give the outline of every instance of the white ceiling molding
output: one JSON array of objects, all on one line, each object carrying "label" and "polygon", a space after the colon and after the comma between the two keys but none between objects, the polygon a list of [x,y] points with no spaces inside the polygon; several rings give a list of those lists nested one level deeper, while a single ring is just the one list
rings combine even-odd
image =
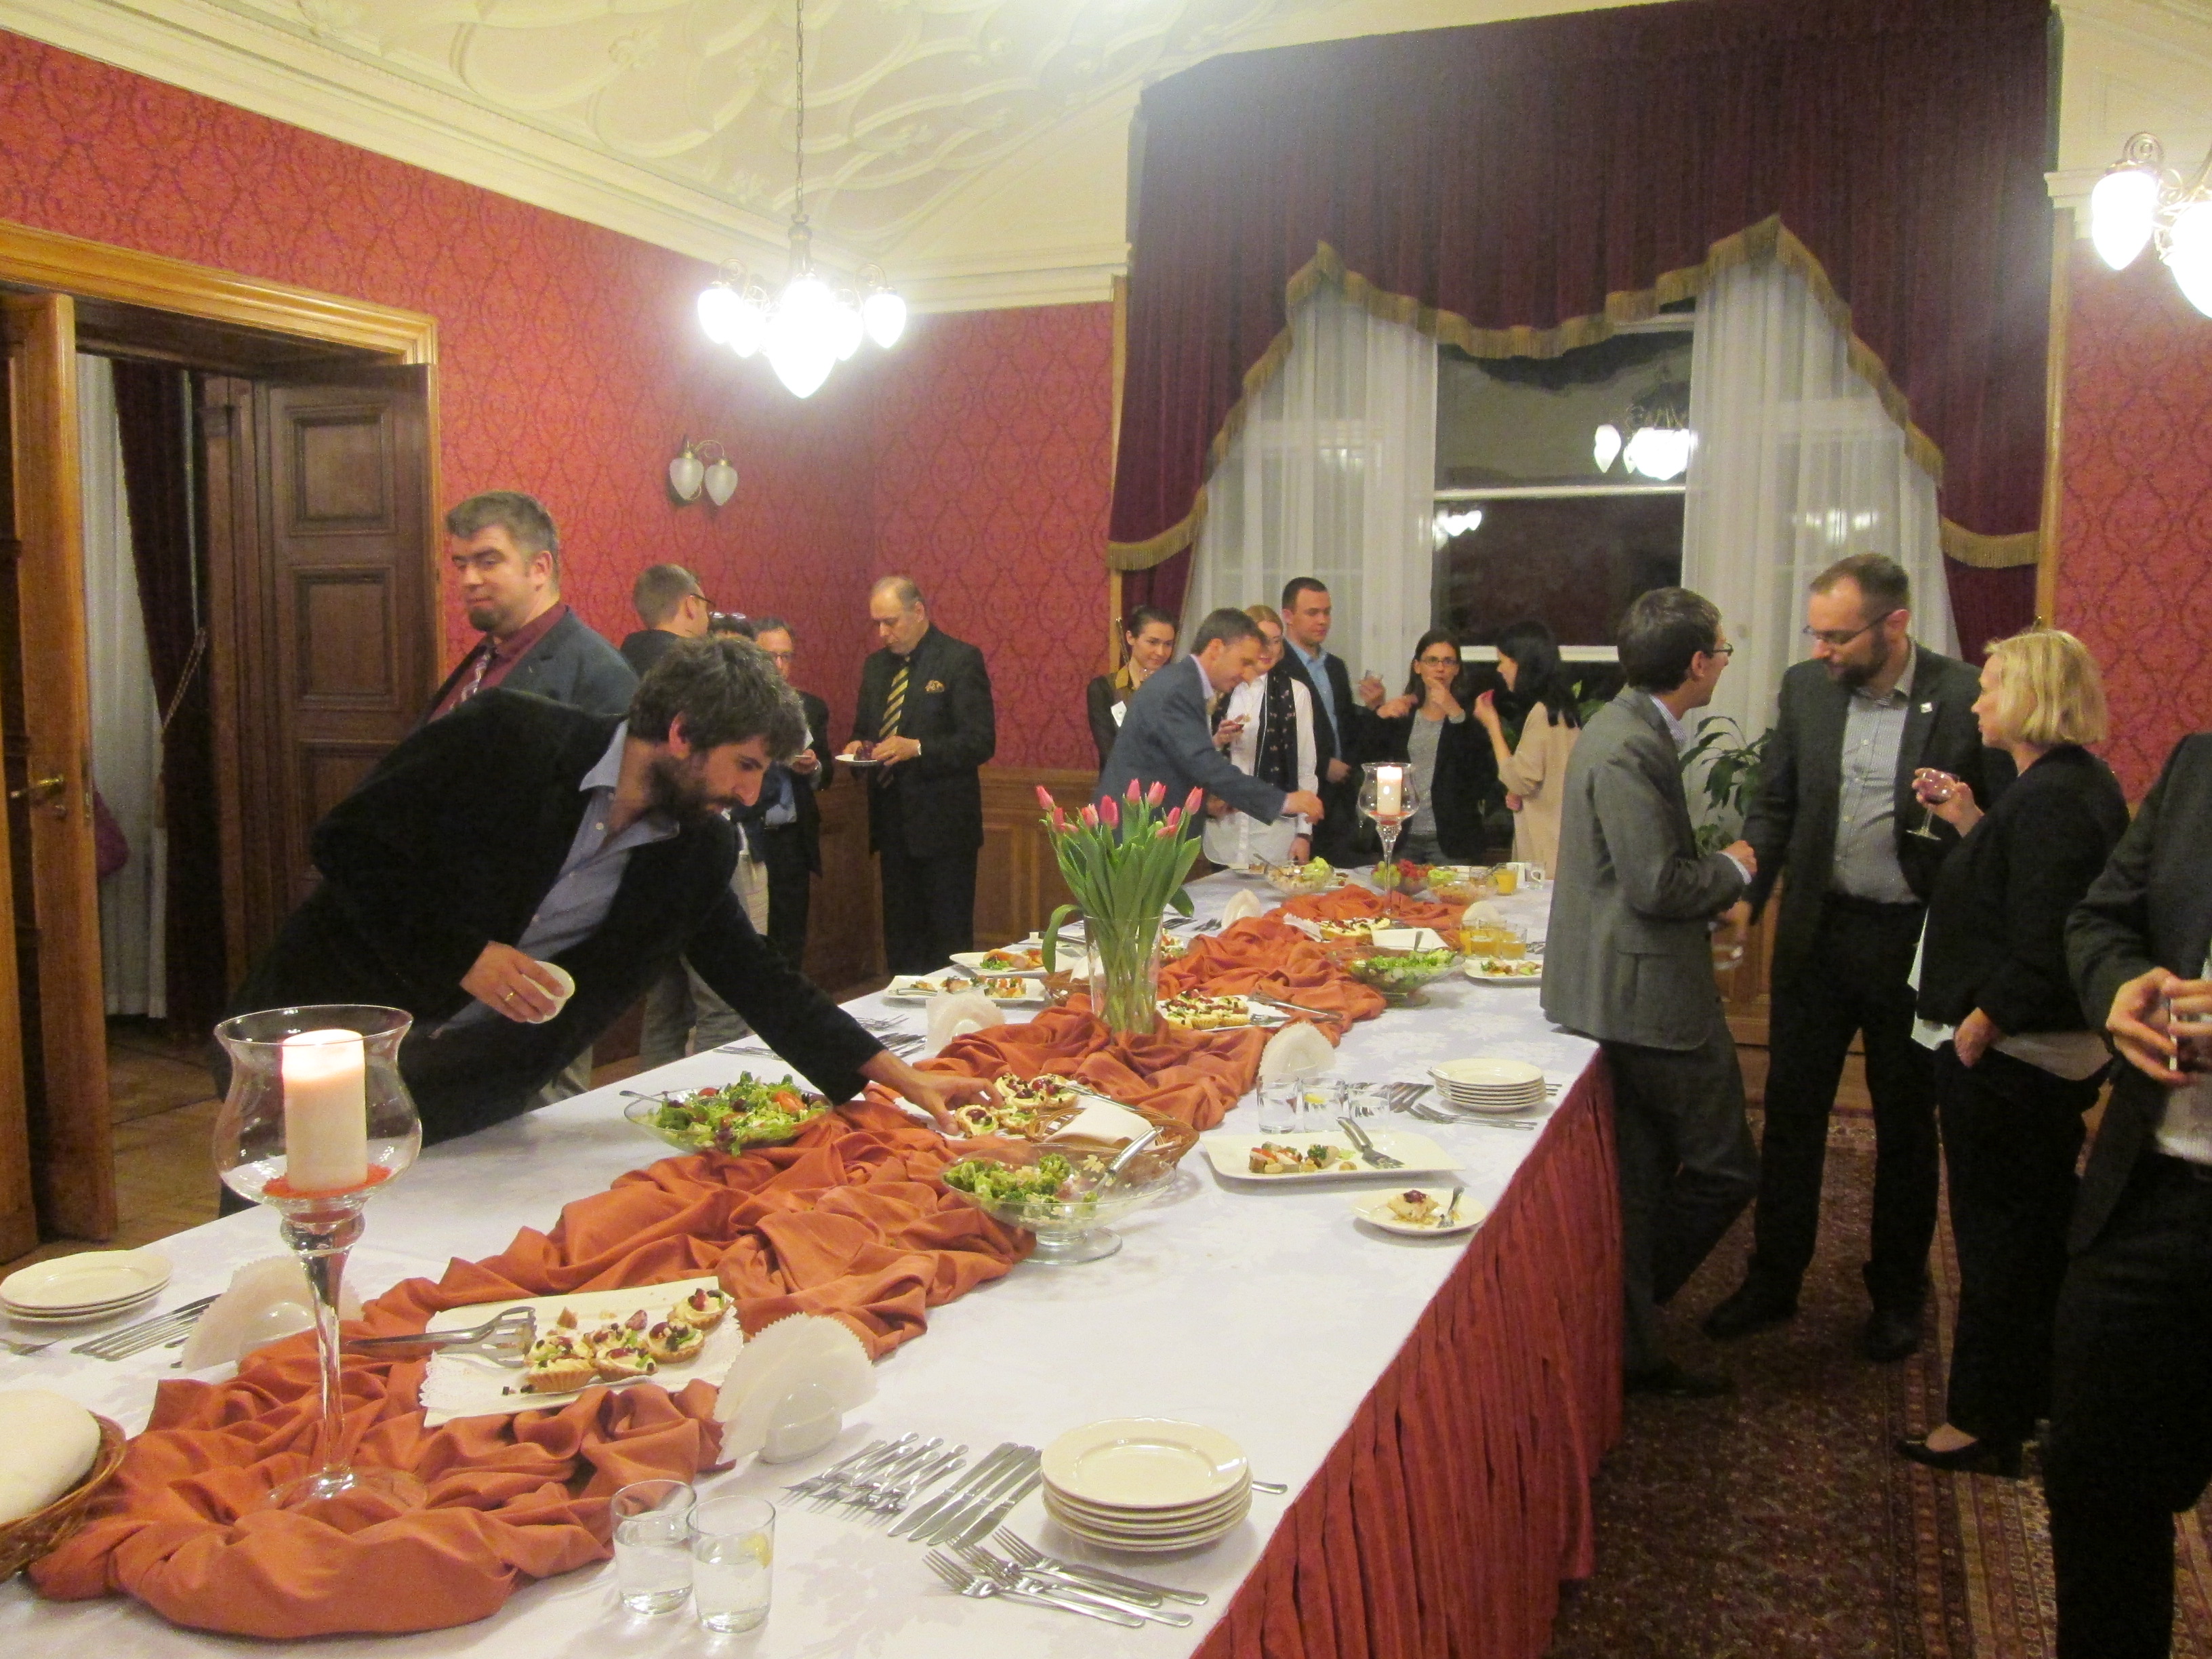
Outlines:
[{"label": "white ceiling molding", "polygon": [[2088,234],[2087,195],[2134,131],[2156,132],[2165,145],[2169,165],[2187,174],[2212,147],[2212,0],[2071,0],[2062,5],[2065,43],[2057,168],[2045,176],[2053,204],[2075,210],[2075,233],[2085,239]]}]

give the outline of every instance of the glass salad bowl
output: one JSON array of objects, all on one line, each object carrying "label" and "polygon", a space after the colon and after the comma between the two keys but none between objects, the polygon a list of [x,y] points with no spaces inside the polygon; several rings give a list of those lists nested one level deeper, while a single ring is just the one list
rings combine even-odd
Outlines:
[{"label": "glass salad bowl", "polygon": [[1074,1156],[1048,1148],[1007,1146],[1005,1156],[972,1157],[951,1165],[942,1176],[947,1188],[1001,1224],[1031,1232],[1036,1240],[1030,1261],[1047,1265],[1071,1265],[1101,1259],[1120,1250],[1123,1240],[1110,1230],[1114,1224],[1159,1199],[1176,1186],[1178,1177],[1175,1164],[1146,1165],[1141,1158],[1117,1181],[1105,1182],[1106,1159],[1093,1156]]},{"label": "glass salad bowl", "polygon": [[743,1072],[732,1082],[693,1090],[653,1093],[631,1092],[623,1110],[626,1121],[679,1152],[719,1151],[735,1154],[751,1147],[785,1144],[796,1138],[803,1128],[830,1109],[829,1102],[783,1079],[762,1079]]},{"label": "glass salad bowl", "polygon": [[1425,951],[1376,953],[1352,959],[1343,964],[1345,970],[1362,983],[1379,991],[1392,1006],[1420,1006],[1427,1003],[1423,988],[1455,969],[1461,959],[1457,952],[1448,947]]}]

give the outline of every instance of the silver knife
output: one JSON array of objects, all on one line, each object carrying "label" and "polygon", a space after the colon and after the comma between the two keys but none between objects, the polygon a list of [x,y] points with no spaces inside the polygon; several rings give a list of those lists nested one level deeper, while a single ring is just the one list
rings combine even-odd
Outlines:
[{"label": "silver knife", "polygon": [[956,1547],[968,1545],[986,1535],[1005,1520],[1012,1509],[1041,1483],[1041,1472],[1032,1465],[1029,1473],[1018,1486],[964,1528],[951,1540]]},{"label": "silver knife", "polygon": [[1010,1459],[1022,1449],[1017,1443],[1002,1443],[994,1451],[974,1465],[964,1477],[901,1518],[890,1530],[890,1536],[902,1537],[929,1522],[949,1508],[963,1501],[969,1494],[994,1478]]},{"label": "silver knife", "polygon": [[992,1504],[1013,1486],[1036,1471],[1041,1454],[1035,1449],[1024,1447],[987,1484],[973,1490],[958,1504],[941,1514],[927,1529],[917,1529],[914,1535],[918,1541],[933,1544],[950,1541],[965,1534],[977,1516],[988,1512]]}]

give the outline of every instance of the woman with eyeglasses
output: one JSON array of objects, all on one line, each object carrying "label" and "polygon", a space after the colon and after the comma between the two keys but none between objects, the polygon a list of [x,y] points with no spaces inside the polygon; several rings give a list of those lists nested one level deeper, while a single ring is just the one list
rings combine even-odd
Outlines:
[{"label": "woman with eyeglasses", "polygon": [[1565,671],[1555,637],[1544,623],[1532,620],[1514,623],[1501,633],[1497,643],[1499,678],[1526,709],[1517,747],[1509,744],[1492,692],[1486,690],[1475,702],[1473,714],[1486,732],[1508,808],[1515,813],[1514,857],[1552,871],[1557,862],[1566,767],[1579,734],[1580,719],[1573,684]]},{"label": "woman with eyeglasses", "polygon": [[1121,714],[1129,698],[1146,678],[1173,659],[1178,625],[1165,611],[1149,606],[1139,606],[1121,624],[1127,659],[1118,670],[1090,681],[1086,694],[1088,720],[1102,769],[1106,765],[1119,732]]},{"label": "woman with eyeglasses", "polygon": [[1376,707],[1382,758],[1406,761],[1412,769],[1418,805],[1397,842],[1400,857],[1416,863],[1479,861],[1485,854],[1484,811],[1498,784],[1497,767],[1468,711],[1464,694],[1461,648],[1454,634],[1433,629],[1420,636],[1413,654],[1411,675],[1403,694]]}]

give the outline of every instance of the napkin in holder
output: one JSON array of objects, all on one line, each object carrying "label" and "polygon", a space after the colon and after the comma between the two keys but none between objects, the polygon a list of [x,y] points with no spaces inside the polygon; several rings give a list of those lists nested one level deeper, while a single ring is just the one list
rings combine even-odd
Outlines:
[{"label": "napkin in holder", "polygon": [[804,1314],[786,1316],[753,1335],[738,1356],[720,1386],[716,1411],[724,1429],[722,1456],[732,1462],[757,1453],[763,1462],[781,1463],[804,1458],[828,1444],[842,1430],[844,1414],[874,1396],[873,1369],[858,1336],[840,1320]]},{"label": "napkin in holder", "polygon": [[1285,1026],[1270,1038],[1260,1060],[1259,1079],[1263,1083],[1284,1079],[1310,1076],[1328,1071],[1334,1063],[1334,1048],[1313,1023],[1303,1020]]},{"label": "napkin in holder", "polygon": [[1460,925],[1464,927],[1487,926],[1499,927],[1510,925],[1505,913],[1490,901],[1478,900],[1469,904],[1462,914]]},{"label": "napkin in holder", "polygon": [[[234,1363],[254,1350],[314,1326],[313,1295],[300,1259],[289,1255],[253,1260],[237,1269],[228,1289],[198,1319],[178,1364],[187,1371]],[[360,1317],[360,1298],[342,1285],[340,1298],[342,1317]]]},{"label": "napkin in holder", "polygon": [[1254,892],[1240,891],[1232,896],[1224,906],[1220,917],[1221,925],[1224,929],[1241,921],[1255,918],[1264,915],[1267,908]]},{"label": "napkin in holder", "polygon": [[933,1057],[957,1036],[1004,1024],[1006,1016],[1000,1006],[981,991],[969,991],[933,997],[927,1012],[925,1055]]}]

